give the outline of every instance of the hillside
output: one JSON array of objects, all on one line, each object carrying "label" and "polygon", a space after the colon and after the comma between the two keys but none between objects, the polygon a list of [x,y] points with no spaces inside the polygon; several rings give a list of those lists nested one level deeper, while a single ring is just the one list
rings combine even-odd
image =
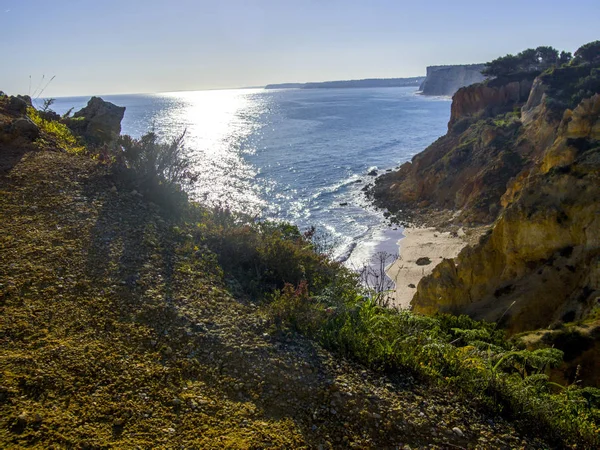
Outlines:
[{"label": "hillside", "polygon": [[[568,353],[568,363],[555,379],[572,383],[578,380],[597,387],[600,379],[599,345],[600,325],[597,320],[600,294],[600,189],[600,82],[597,74],[600,64],[597,56],[584,57],[585,52],[579,49],[572,61],[542,72],[515,73],[461,89],[454,95],[448,133],[395,172],[378,179],[373,193],[379,205],[427,220],[434,212],[446,221],[429,224],[444,227],[490,225],[489,231],[475,246],[465,248],[455,260],[445,260],[420,282],[412,301],[413,311],[421,313],[449,312],[500,323],[511,335],[539,329],[557,330],[551,333],[537,332],[538,338],[525,338],[531,349],[541,345],[554,345]],[[592,43],[582,49],[599,45]]]},{"label": "hillside", "polygon": [[[132,448],[139,447],[248,448],[358,447],[363,448],[445,446],[540,446],[500,418],[489,419],[456,391],[422,382],[405,370],[390,377],[338,357],[292,330],[284,332],[273,324],[272,315],[224,272],[223,264],[242,281],[244,254],[234,255],[234,268],[226,264],[227,232],[234,247],[236,237],[251,238],[245,226],[232,224],[227,213],[193,208],[175,215],[132,189],[130,182],[97,156],[82,153],[75,141],[57,139],[71,134],[56,121],[39,122],[39,128],[23,114],[23,100],[1,97],[0,102],[1,136],[0,221],[3,232],[0,242],[0,340],[3,350],[0,359],[0,447]],[[280,237],[272,243],[271,252],[292,248]],[[97,124],[93,116],[84,119]]]}]

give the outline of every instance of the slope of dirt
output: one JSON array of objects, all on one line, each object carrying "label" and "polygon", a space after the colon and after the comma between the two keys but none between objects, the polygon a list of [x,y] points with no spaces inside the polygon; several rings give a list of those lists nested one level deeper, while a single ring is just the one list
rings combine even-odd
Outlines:
[{"label": "slope of dirt", "polygon": [[104,167],[85,157],[50,151],[19,151],[0,146],[0,157],[19,154],[0,174],[0,443],[0,447],[79,448],[543,448],[544,444],[519,435],[507,422],[484,416],[457,394],[420,385],[406,375],[388,378],[336,357],[300,336],[279,337],[254,304],[237,301],[227,291],[215,255],[186,234],[186,224],[160,214],[159,208],[119,184]]}]

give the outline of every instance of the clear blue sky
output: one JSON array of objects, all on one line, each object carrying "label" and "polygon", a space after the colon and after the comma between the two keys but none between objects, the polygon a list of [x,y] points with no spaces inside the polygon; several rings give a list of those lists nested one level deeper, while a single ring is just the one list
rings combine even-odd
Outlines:
[{"label": "clear blue sky", "polygon": [[172,91],[252,86],[281,82],[351,79],[374,77],[399,77],[423,75],[427,65],[485,62],[498,56],[542,45],[573,51],[584,43],[600,38],[600,0],[521,0],[489,1],[431,0],[427,1],[371,0],[0,0],[0,89],[8,93],[28,93],[30,74],[35,86],[43,76],[57,75],[44,94],[50,96]]}]

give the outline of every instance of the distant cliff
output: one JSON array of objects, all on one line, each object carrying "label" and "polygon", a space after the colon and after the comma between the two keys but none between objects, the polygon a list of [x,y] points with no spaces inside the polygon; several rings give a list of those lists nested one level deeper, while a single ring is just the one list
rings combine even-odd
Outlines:
[{"label": "distant cliff", "polygon": [[473,64],[471,65],[454,65],[432,66],[427,67],[427,73],[426,78],[421,85],[420,89],[424,95],[439,95],[452,96],[459,88],[483,81],[485,77],[481,73],[485,64]]},{"label": "distant cliff", "polygon": [[333,88],[355,88],[378,87],[408,87],[412,86],[417,87],[422,83],[425,77],[412,77],[408,78],[391,78],[351,80],[332,81],[320,82],[294,83],[272,84],[265,86],[265,89],[278,89],[289,88],[310,89]]}]

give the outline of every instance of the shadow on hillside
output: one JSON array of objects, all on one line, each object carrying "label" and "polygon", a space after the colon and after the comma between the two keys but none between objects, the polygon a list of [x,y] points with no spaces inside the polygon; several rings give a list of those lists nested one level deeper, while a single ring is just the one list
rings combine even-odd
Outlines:
[{"label": "shadow on hillside", "polygon": [[160,216],[135,194],[130,193],[124,188],[120,191],[114,191],[111,176],[100,176],[95,179],[90,179],[84,189],[86,196],[89,200],[98,200],[102,202],[96,221],[90,233],[91,238],[86,263],[86,275],[101,286],[106,286],[109,292],[117,293],[122,302],[121,308],[129,302],[131,307],[144,296],[145,286],[157,284],[163,286],[164,298],[169,299],[171,289],[174,259],[175,243],[167,239],[161,239],[161,231]]},{"label": "shadow on hillside", "polygon": [[[206,378],[207,384],[220,386],[225,392],[225,399],[240,404],[254,404],[261,419],[268,422],[290,420],[310,446],[316,448],[324,442],[332,442],[338,447],[344,444],[344,435],[363,436],[384,443],[385,447],[394,443],[393,432],[389,441],[380,433],[382,424],[381,418],[384,414],[393,423],[401,423],[404,417],[397,398],[395,405],[392,400],[397,392],[411,390],[412,381],[403,380],[403,375],[397,373],[393,379],[383,375],[377,376],[357,364],[351,363],[338,356],[331,356],[313,341],[296,334],[282,336],[265,334],[267,327],[255,329],[240,317],[239,329],[254,335],[251,341],[238,346],[223,338],[228,332],[218,327],[213,331],[208,326],[195,337],[196,347],[204,349],[204,354],[218,355],[214,364],[217,368]],[[404,442],[422,445],[421,438],[430,434],[432,423],[413,423],[402,432]],[[463,444],[461,438],[451,436],[456,443]],[[388,427],[388,431],[395,431],[397,439],[398,431]],[[197,359],[206,364],[206,357]]]},{"label": "shadow on hillside", "polygon": [[17,146],[12,146],[0,145],[0,176],[4,176],[8,174],[21,160],[25,154],[32,150]]},{"label": "shadow on hillside", "polygon": [[[83,190],[90,204],[101,202],[95,223],[92,227],[85,270],[92,283],[107,290],[104,294],[123,321],[135,321],[151,327],[154,332],[141,345],[159,358],[164,367],[177,366],[177,376],[171,382],[181,386],[192,386],[201,379],[234,409],[224,403],[227,414],[241,414],[239,418],[251,419],[246,429],[232,429],[230,433],[249,436],[253,433],[252,424],[262,420],[265,427],[283,427],[286,420],[291,422],[306,442],[315,447],[327,440],[341,446],[347,433],[357,436],[368,434],[369,438],[388,444],[376,427],[380,411],[393,409],[388,396],[380,395],[367,372],[358,366],[331,357],[312,341],[295,334],[269,334],[269,324],[260,319],[258,313],[247,308],[227,307],[232,298],[213,298],[208,294],[182,289],[180,283],[175,293],[175,284],[193,280],[174,275],[177,240],[170,236],[167,221],[136,196],[126,192],[111,192],[113,179],[107,175],[89,179]],[[416,425],[402,437],[407,442],[414,442],[414,436],[430,431],[424,426]],[[389,421],[401,422],[401,414],[393,413]],[[254,417],[245,412],[249,403],[253,405]],[[178,403],[172,410],[178,415],[184,411]],[[341,379],[352,379],[347,386]],[[365,410],[371,415],[363,417]]]}]

